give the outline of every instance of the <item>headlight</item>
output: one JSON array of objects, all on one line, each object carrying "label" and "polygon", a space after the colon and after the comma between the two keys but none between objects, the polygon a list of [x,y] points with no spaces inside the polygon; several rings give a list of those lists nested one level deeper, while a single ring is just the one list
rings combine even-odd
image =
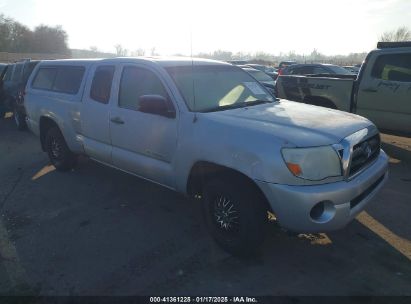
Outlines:
[{"label": "headlight", "polygon": [[316,180],[316,181],[324,179],[328,177],[338,176],[342,176],[340,158],[335,150],[330,146],[321,146],[323,147],[303,148],[282,148],[282,154],[288,168],[295,176],[309,180]]}]

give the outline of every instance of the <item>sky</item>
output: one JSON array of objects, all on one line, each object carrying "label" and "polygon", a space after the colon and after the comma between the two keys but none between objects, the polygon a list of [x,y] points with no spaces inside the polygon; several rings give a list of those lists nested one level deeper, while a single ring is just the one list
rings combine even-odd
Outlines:
[{"label": "sky", "polygon": [[92,0],[0,0],[0,12],[26,25],[33,30],[36,25],[43,24],[52,26],[61,25],[69,36],[69,48],[88,49],[93,45],[101,51],[115,52],[114,45],[119,44],[130,51],[144,48],[147,54],[153,48],[161,55],[209,53],[219,49],[228,51],[249,53],[264,52],[276,55],[293,51],[299,54],[309,54],[315,49],[326,55],[346,54],[354,52],[366,52],[376,47],[376,43],[383,32],[393,30],[401,26],[406,26],[411,29],[411,0],[252,0],[167,0],[102,0],[98,1]]}]

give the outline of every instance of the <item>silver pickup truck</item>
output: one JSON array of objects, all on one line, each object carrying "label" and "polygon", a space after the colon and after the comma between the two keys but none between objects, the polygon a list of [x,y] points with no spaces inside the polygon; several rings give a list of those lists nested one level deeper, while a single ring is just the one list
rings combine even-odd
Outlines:
[{"label": "silver pickup truck", "polygon": [[269,213],[274,213],[282,227],[299,232],[323,232],[342,228],[359,213],[379,190],[387,179],[388,156],[380,149],[380,138],[377,128],[368,120],[359,116],[334,110],[277,99],[251,76],[240,68],[222,62],[198,59],[116,58],[117,59],[42,61],[34,70],[27,84],[25,98],[28,126],[40,139],[43,150],[47,152],[52,163],[59,170],[70,170],[75,166],[77,154],[85,155],[99,162],[154,182],[197,199],[203,204],[207,227],[219,245],[232,254],[245,255],[255,252],[263,242]]},{"label": "silver pickup truck", "polygon": [[377,49],[370,52],[362,66],[358,77],[321,75],[298,76],[294,75],[281,76],[277,79],[276,86],[277,95],[282,98],[305,103],[317,105],[349,112],[356,113],[369,119],[375,123],[379,129],[392,133],[411,136],[411,42],[398,42],[392,43],[386,42],[378,44]]}]

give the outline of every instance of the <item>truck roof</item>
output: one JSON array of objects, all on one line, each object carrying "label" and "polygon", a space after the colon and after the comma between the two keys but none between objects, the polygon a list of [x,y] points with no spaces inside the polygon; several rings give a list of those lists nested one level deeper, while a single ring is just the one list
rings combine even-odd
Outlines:
[{"label": "truck roof", "polygon": [[82,59],[74,59],[52,60],[43,60],[41,65],[48,65],[52,66],[59,65],[70,65],[74,64],[89,65],[99,61],[109,63],[123,62],[124,63],[151,62],[164,67],[179,66],[204,65],[231,65],[225,62],[207,59],[200,58],[182,57],[160,57],[154,56],[152,57],[128,57],[106,58]]}]

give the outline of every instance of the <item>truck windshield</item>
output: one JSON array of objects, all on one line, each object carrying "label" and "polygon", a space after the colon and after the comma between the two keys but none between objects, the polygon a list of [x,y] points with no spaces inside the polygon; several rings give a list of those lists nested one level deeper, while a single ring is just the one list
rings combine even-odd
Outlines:
[{"label": "truck windshield", "polygon": [[253,105],[264,102],[272,102],[276,99],[261,85],[253,78],[241,69],[236,67],[223,65],[211,65],[195,66],[190,66],[170,67],[166,68],[184,98],[187,105],[190,111],[197,112],[217,111],[242,106]]}]

